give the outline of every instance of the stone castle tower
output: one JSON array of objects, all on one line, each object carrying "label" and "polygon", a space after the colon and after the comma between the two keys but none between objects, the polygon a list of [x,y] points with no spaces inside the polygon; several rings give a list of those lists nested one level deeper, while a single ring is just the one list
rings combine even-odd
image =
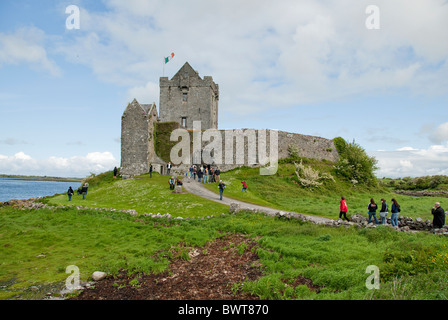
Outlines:
[{"label": "stone castle tower", "polygon": [[138,175],[149,171],[149,159],[156,159],[153,138],[154,126],[158,119],[156,104],[139,104],[135,98],[126,108],[123,114],[122,119],[121,146],[121,167],[120,174],[124,177]]},{"label": "stone castle tower", "polygon": [[211,76],[205,76],[203,80],[187,61],[171,80],[166,77],[160,77],[160,105],[158,114],[156,104],[140,104],[135,98],[126,108],[122,117],[121,146],[121,167],[120,174],[124,177],[129,177],[149,172],[150,163],[154,166],[152,170],[163,173],[166,163],[156,155],[154,143],[154,133],[156,122],[178,121],[180,128],[192,129],[194,121],[201,121],[202,129],[218,129],[218,111],[219,87],[213,80]]},{"label": "stone castle tower", "polygon": [[174,121],[179,123],[181,128],[189,129],[193,129],[193,121],[201,121],[202,129],[218,129],[218,112],[219,86],[213,80],[211,76],[204,76],[203,80],[187,61],[183,66],[174,76],[170,81],[167,77],[160,77],[160,104],[159,111],[160,121],[164,122],[169,121]]}]

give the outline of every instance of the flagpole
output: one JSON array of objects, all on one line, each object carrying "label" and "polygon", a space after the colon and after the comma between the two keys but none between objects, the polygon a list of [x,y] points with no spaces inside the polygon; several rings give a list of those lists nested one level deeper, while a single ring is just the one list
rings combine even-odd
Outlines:
[{"label": "flagpole", "polygon": [[165,58],[163,58],[163,78],[164,76],[165,66],[166,62],[165,64]]}]

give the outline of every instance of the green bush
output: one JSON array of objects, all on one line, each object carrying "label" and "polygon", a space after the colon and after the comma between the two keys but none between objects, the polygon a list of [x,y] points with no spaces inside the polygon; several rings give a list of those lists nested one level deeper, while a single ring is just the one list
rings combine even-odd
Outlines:
[{"label": "green bush", "polygon": [[336,173],[354,184],[364,184],[370,186],[377,186],[378,184],[377,180],[373,172],[378,169],[377,165],[377,161],[374,157],[368,156],[364,149],[354,141],[350,143],[339,137],[333,140],[339,154],[339,159],[335,168]]}]

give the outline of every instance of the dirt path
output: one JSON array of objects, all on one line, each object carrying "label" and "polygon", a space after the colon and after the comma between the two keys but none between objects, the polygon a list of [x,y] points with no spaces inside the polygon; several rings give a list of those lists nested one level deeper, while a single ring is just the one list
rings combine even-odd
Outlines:
[{"label": "dirt path", "polygon": [[[222,203],[229,206],[233,203],[236,203],[240,205],[240,209],[254,209],[258,211],[273,214],[277,213],[281,210],[253,204],[229,198],[225,196],[225,192],[224,190],[223,200],[220,200],[219,194],[214,193],[206,188],[200,183],[194,180],[184,179],[184,183],[183,185],[184,189],[191,193],[216,202]],[[318,224],[325,224],[334,220],[322,217],[302,214],[301,215],[306,217],[308,221]]]}]

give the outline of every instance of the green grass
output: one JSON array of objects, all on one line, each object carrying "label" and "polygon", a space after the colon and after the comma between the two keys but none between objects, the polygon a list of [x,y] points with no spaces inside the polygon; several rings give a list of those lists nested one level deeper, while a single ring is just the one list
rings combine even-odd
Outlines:
[{"label": "green grass", "polygon": [[158,174],[154,173],[152,179],[148,174],[125,180],[119,179],[114,179],[112,173],[108,172],[99,177],[95,177],[89,180],[89,188],[86,200],[83,200],[81,195],[76,194],[72,197],[72,201],[68,201],[68,196],[64,194],[48,198],[45,200],[49,205],[80,206],[96,208],[114,208],[118,210],[127,209],[134,209],[139,213],[170,214],[174,217],[178,216],[185,217],[210,215],[210,211],[215,211],[220,213],[228,211],[228,206],[211,201],[189,193],[175,194],[169,189],[168,176]]},{"label": "green grass", "polygon": [[[299,185],[295,178],[295,169],[293,164],[282,162],[276,175],[268,176],[261,176],[258,169],[245,167],[238,168],[221,174],[221,178],[226,185],[224,196],[235,199],[266,206],[281,210],[314,215],[337,219],[339,215],[339,202],[341,196],[345,196],[349,209],[348,216],[359,213],[367,217],[367,205],[372,197],[379,204],[381,197],[385,199],[391,207],[391,199],[395,198],[401,206],[401,216],[405,216],[432,220],[431,209],[437,200],[448,209],[448,200],[436,198],[424,197],[419,198],[408,196],[398,195],[383,187],[373,187],[353,186],[334,175],[336,182],[328,181],[322,186],[311,191]],[[323,172],[331,172],[331,163],[307,160],[316,168]],[[219,193],[216,184],[204,184],[204,186],[215,193]],[[242,188],[241,180],[246,180],[248,187],[248,193],[241,192]]]},{"label": "green grass", "polygon": [[[263,299],[439,299],[448,297],[447,271],[448,267],[448,250],[446,246],[446,238],[429,234],[411,234],[401,233],[382,227],[375,229],[333,228],[296,221],[284,220],[257,214],[226,215],[204,220],[198,219],[177,221],[157,220],[142,216],[134,217],[124,213],[97,212],[93,210],[60,209],[20,210],[9,207],[0,210],[0,285],[6,286],[0,293],[0,299],[24,299],[37,298],[47,292],[40,291],[32,293],[27,287],[36,286],[50,287],[63,284],[68,275],[64,271],[69,264],[79,266],[82,280],[86,280],[94,271],[101,270],[115,275],[122,268],[131,273],[157,273],[165,270],[177,249],[179,259],[190,247],[201,247],[226,233],[243,233],[259,242],[260,247],[257,251],[262,264],[263,276],[257,281],[244,281],[234,285],[234,290],[243,290],[257,295]],[[368,290],[365,285],[368,275],[365,271],[368,265],[377,265],[380,271],[381,283],[380,290]],[[293,288],[285,284],[293,282],[300,275],[312,280],[315,285],[323,286],[318,294],[304,286]],[[46,257],[36,257],[42,253]]]},{"label": "green grass", "polygon": [[[142,216],[137,219],[128,214],[115,212],[99,213],[94,210],[59,209],[55,211],[44,209],[28,211],[9,208],[5,208],[0,211],[0,284],[14,282],[8,289],[0,293],[0,298],[4,299],[26,291],[27,287],[38,284],[59,283],[69,277],[65,272],[67,266],[74,265],[79,267],[82,280],[86,280],[94,271],[99,270],[114,274],[123,268],[135,272],[160,272],[168,266],[168,259],[164,258],[156,259],[152,257],[156,251],[167,250],[181,241],[190,245],[199,246],[219,235],[213,230],[200,230],[186,226],[180,228],[174,225],[167,227],[155,220]],[[46,257],[37,257],[42,254]]]},{"label": "green grass", "polygon": [[[63,287],[68,276],[65,272],[67,265],[79,266],[82,280],[87,280],[93,272],[99,270],[114,274],[123,269],[131,273],[157,273],[165,270],[174,257],[185,258],[189,247],[200,247],[226,233],[242,233],[258,240],[260,247],[257,252],[262,262],[263,277],[256,281],[244,281],[233,285],[233,291],[241,290],[253,293],[264,299],[444,299],[448,296],[448,251],[445,237],[425,233],[413,234],[402,233],[380,226],[376,229],[334,228],[255,214],[220,215],[229,207],[187,193],[174,195],[169,189],[168,176],[144,175],[128,180],[114,179],[111,172],[88,178],[90,186],[86,201],[76,194],[70,203],[65,194],[44,199],[50,205],[65,205],[56,209],[20,210],[8,206],[0,209],[0,299],[29,299],[40,298],[53,287]],[[281,209],[337,218],[340,194],[346,195],[351,215],[356,212],[365,213],[369,197],[390,199],[393,195],[403,207],[402,215],[430,218],[429,210],[436,199],[397,196],[382,188],[369,189],[360,187],[354,188],[339,180],[312,191],[300,187],[294,180],[294,168],[292,164],[283,163],[275,176],[260,176],[257,169],[239,168],[221,175],[227,186],[225,195]],[[368,265],[378,266],[381,278],[381,290],[368,290],[364,284],[368,276],[365,271]],[[199,217],[215,215],[212,219],[169,220],[146,217],[143,213],[169,213],[174,216]],[[322,287],[320,293],[309,290],[306,286],[288,287],[299,276],[311,279],[314,284]],[[135,216],[119,212],[101,212],[91,209],[77,210],[74,206],[101,208],[134,209],[140,214]],[[331,164],[324,162],[314,162],[322,170],[330,170]],[[248,193],[241,193],[241,179],[248,181]],[[217,184],[205,185],[217,193]],[[39,286],[39,291],[30,291],[29,286]]]}]

